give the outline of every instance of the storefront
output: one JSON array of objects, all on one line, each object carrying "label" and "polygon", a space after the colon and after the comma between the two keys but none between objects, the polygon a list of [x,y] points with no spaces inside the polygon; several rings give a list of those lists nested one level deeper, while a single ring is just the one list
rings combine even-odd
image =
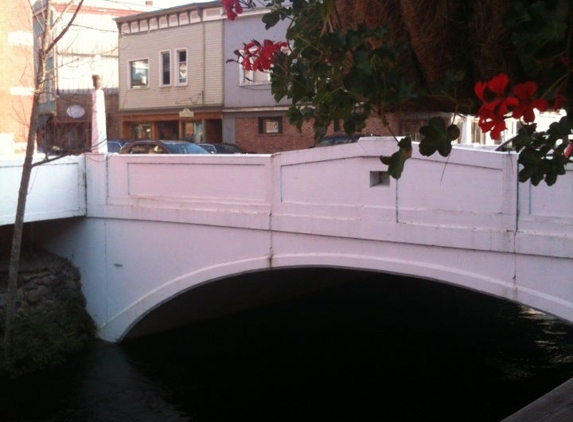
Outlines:
[{"label": "storefront", "polygon": [[[92,99],[91,94],[60,94],[56,101],[54,110],[50,112],[43,111],[38,117],[37,138],[37,144],[38,150],[43,152],[55,151],[75,154],[91,150]],[[117,101],[117,94],[107,92],[105,96],[106,110],[106,129],[108,138],[117,140],[118,134]]]},{"label": "storefront", "polygon": [[185,140],[196,143],[203,142],[212,142],[210,143],[222,142],[222,123],[220,111],[192,111],[188,109],[184,109],[177,112],[161,114],[157,113],[136,114],[125,114],[121,115],[121,137],[124,139],[152,139],[175,140]]}]

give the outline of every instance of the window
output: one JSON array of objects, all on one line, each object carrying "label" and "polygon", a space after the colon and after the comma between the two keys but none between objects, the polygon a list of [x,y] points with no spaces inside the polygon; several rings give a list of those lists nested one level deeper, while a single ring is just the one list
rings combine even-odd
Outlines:
[{"label": "window", "polygon": [[169,51],[165,51],[160,53],[160,57],[161,79],[161,86],[167,86],[171,84],[171,55]]},{"label": "window", "polygon": [[266,118],[259,118],[259,134],[278,134],[282,133],[282,117],[268,117]]},{"label": "window", "polygon": [[239,66],[240,76],[240,86],[253,85],[270,84],[270,71],[249,70],[245,70],[244,66]]},{"label": "window", "polygon": [[131,127],[131,138],[135,140],[138,140],[151,139],[151,124],[149,123],[143,123],[141,124],[132,124]]},{"label": "window", "polygon": [[179,85],[183,85],[187,84],[187,50],[178,50],[176,54],[177,60],[178,82]]},{"label": "window", "polygon": [[240,72],[240,86],[251,85],[270,84],[270,72],[266,72],[262,71],[254,70],[249,71],[245,70],[243,66],[239,66]]},{"label": "window", "polygon": [[149,65],[147,59],[143,59],[129,62],[130,70],[130,88],[143,88],[149,86],[149,82],[148,78],[149,74]]}]

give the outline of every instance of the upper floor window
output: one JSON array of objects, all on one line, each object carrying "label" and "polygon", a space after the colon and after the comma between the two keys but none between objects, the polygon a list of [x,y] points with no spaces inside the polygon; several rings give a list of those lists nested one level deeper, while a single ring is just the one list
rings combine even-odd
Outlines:
[{"label": "upper floor window", "polygon": [[240,85],[242,86],[246,85],[265,84],[270,84],[270,72],[254,70],[246,71],[243,66],[239,66],[240,72]]},{"label": "upper floor window", "polygon": [[[240,86],[251,85],[271,84],[272,64],[270,69],[265,71],[257,70],[245,70],[244,66],[239,66],[240,76],[240,80],[239,82]],[[290,50],[286,44],[287,43],[275,43],[275,47],[280,47],[280,53],[289,54]],[[238,60],[241,62],[246,59],[243,49]],[[256,59],[255,56],[246,55],[253,65]],[[249,51],[256,56],[258,47],[255,46]]]},{"label": "upper floor window", "polygon": [[129,62],[130,72],[130,88],[144,88],[149,86],[149,64],[147,59],[142,59]]},{"label": "upper floor window", "polygon": [[249,70],[245,70],[244,66],[239,66],[240,74],[240,86],[248,85],[263,84],[270,84],[270,71]]},{"label": "upper floor window", "polygon": [[187,84],[187,50],[177,50],[176,55],[177,61],[176,65],[178,74],[178,84],[183,85]]},{"label": "upper floor window", "polygon": [[166,86],[171,84],[171,55],[169,51],[165,51],[160,53],[161,80],[161,85]]}]

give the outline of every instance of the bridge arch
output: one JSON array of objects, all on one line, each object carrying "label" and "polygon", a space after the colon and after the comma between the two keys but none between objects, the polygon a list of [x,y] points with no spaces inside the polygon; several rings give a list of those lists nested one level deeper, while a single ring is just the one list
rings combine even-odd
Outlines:
[{"label": "bridge arch", "polygon": [[[552,188],[519,184],[517,155],[457,146],[448,158],[424,157],[415,151],[407,164],[412,168],[398,180],[392,179],[378,157],[395,152],[394,138],[368,138],[352,144],[267,155],[225,156],[145,156],[113,155],[104,160],[85,160],[87,216],[74,220],[47,223],[42,229],[46,249],[70,259],[80,269],[89,311],[100,330],[100,336],[107,341],[119,341],[152,311],[193,289],[243,274],[286,268],[328,267],[381,272],[439,281],[514,301],[573,322],[573,243],[571,171]],[[148,262],[155,251],[160,262]]]},{"label": "bridge arch", "polygon": [[[103,337],[114,335],[118,341],[124,341],[206,319],[221,316],[253,307],[282,300],[342,283],[351,275],[356,278],[369,277],[373,274],[385,274],[418,279],[450,285],[507,300],[516,301],[514,286],[501,279],[497,279],[487,274],[414,260],[410,258],[399,259],[376,256],[359,256],[349,253],[314,253],[305,255],[297,254],[251,259],[209,267],[183,275],[165,283],[160,283],[162,287],[151,292],[104,327]],[[282,265],[271,265],[278,262]]]}]

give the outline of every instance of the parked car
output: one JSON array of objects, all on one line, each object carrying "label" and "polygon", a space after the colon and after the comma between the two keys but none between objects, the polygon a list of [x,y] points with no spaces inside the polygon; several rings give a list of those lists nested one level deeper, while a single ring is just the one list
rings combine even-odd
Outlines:
[{"label": "parked car", "polygon": [[208,152],[204,149],[195,144],[185,141],[139,140],[126,143],[119,152],[121,154],[208,154]]},{"label": "parked car", "polygon": [[344,144],[357,142],[359,138],[363,136],[368,136],[363,134],[357,134],[349,135],[345,133],[334,133],[326,136],[314,146],[319,147],[335,145]]},{"label": "parked car", "polygon": [[203,148],[208,152],[212,154],[244,154],[251,153],[234,144],[224,143],[200,143],[196,144]]},{"label": "parked car", "polygon": [[128,142],[125,140],[121,140],[117,139],[109,140],[108,138],[107,143],[107,147],[108,153],[116,153],[120,151],[120,149]]}]

